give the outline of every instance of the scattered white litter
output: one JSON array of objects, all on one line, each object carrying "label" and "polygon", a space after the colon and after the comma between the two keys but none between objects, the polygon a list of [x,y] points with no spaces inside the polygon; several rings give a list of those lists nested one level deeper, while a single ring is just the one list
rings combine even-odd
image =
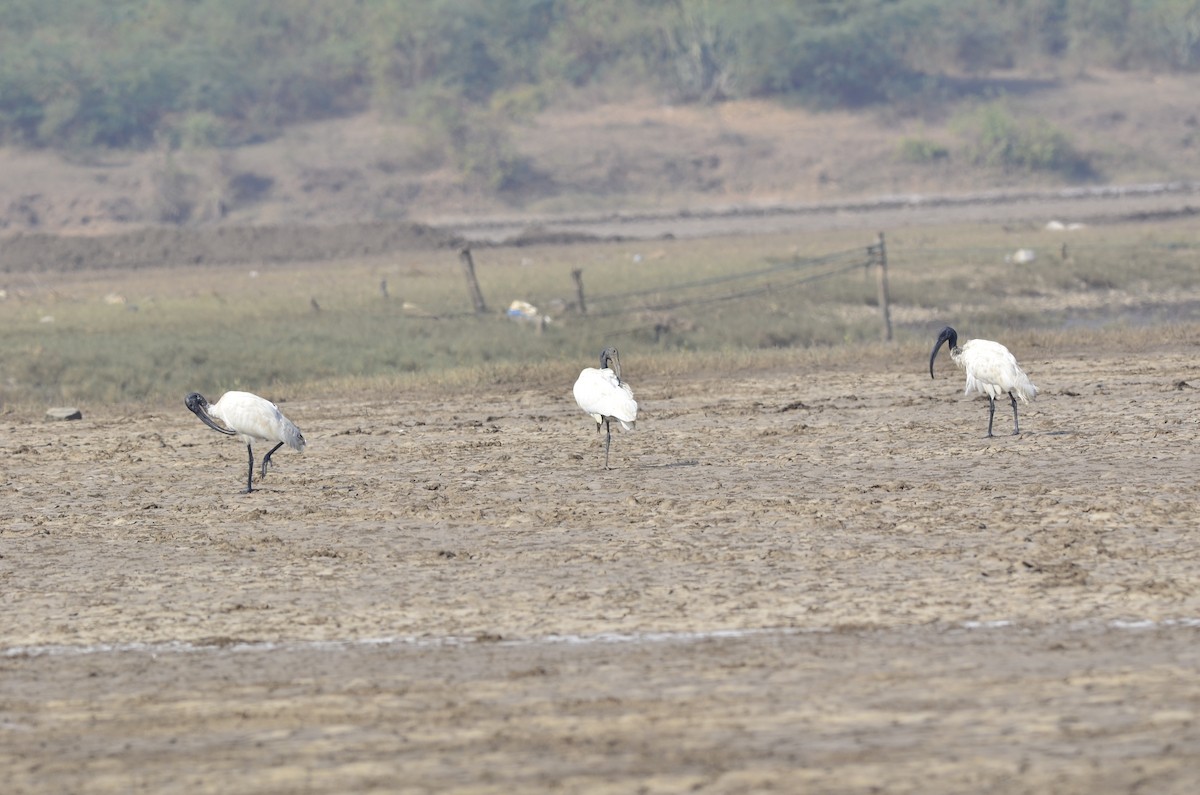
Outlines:
[{"label": "scattered white litter", "polygon": [[525,301],[519,300],[513,300],[506,313],[509,318],[520,320],[534,321],[538,316],[538,311],[536,307]]},{"label": "scattered white litter", "polygon": [[1077,231],[1085,228],[1085,224],[1077,222],[1066,223],[1056,220],[1050,220],[1044,228],[1048,231]]},{"label": "scattered white litter", "polygon": [[551,322],[551,318],[547,315],[541,313],[538,308],[527,302],[522,300],[513,300],[506,312],[506,316],[515,321],[544,326]]}]

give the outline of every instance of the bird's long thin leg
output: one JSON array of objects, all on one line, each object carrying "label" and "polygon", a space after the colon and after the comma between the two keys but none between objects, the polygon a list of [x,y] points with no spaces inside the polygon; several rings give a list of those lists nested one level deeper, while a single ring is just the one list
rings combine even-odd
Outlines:
[{"label": "bird's long thin leg", "polygon": [[606,437],[606,447],[605,470],[609,469],[609,451],[611,443],[611,428],[610,421],[606,420],[605,425],[607,434]]},{"label": "bird's long thin leg", "polygon": [[1010,391],[1009,394],[1014,416],[1014,428],[1013,435],[1018,435],[1020,432],[1019,428],[1017,402],[1015,397]]},{"label": "bird's long thin leg", "polygon": [[283,446],[283,442],[280,442],[269,451],[264,457],[261,464],[261,479],[265,479],[268,463],[273,453]]},{"label": "bird's long thin leg", "polygon": [[993,437],[993,423],[995,407],[995,398],[989,395],[989,423],[987,437],[989,438]]},{"label": "bird's long thin leg", "polygon": [[252,448],[250,444],[247,444],[249,462],[249,466],[247,482],[247,488],[244,493],[248,494],[252,492],[252,479],[254,467],[254,460]]}]

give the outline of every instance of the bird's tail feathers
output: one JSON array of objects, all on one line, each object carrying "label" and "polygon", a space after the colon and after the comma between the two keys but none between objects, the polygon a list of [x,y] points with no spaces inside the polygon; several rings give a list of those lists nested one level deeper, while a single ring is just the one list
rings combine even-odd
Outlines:
[{"label": "bird's tail feathers", "polygon": [[1014,392],[1022,402],[1027,403],[1036,398],[1039,390],[1027,377],[1018,387]]},{"label": "bird's tail feathers", "polygon": [[621,426],[624,431],[631,432],[635,430],[636,421],[631,421],[619,420]]}]

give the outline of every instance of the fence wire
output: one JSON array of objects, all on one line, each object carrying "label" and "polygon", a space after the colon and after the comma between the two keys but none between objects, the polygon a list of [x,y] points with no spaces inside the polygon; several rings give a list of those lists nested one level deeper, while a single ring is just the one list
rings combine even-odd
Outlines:
[{"label": "fence wire", "polygon": [[592,304],[610,301],[619,301],[653,295],[752,279],[771,274],[799,270],[853,257],[857,258],[856,265],[864,265],[863,248],[861,247],[856,249],[833,253],[820,257],[782,261],[762,269],[740,273],[721,275],[693,281],[617,293],[589,295],[586,300]]},{"label": "fence wire", "polygon": [[[779,274],[803,272],[798,278],[771,282],[729,292],[676,298],[658,302],[633,302],[598,310],[588,309],[587,318],[598,319],[666,312],[733,302],[797,290],[817,282],[878,263],[877,245],[831,253],[818,257],[781,261],[764,268],[650,288],[586,297],[590,305],[620,302],[657,295],[677,294],[684,291],[758,279]],[[626,325],[603,332],[605,337],[619,337],[658,331],[658,323],[648,323],[634,327]],[[830,265],[837,266],[815,273],[813,269]]]},{"label": "fence wire", "polygon": [[[753,298],[772,293],[788,291],[817,281],[864,267],[864,262],[855,262],[832,270],[816,274],[811,274],[788,282],[773,282],[753,288],[731,293],[676,300],[655,304],[646,304],[612,309],[598,312],[590,311],[587,316],[592,319],[647,312],[660,312]],[[654,292],[658,293],[670,292],[673,288],[663,288]]]},{"label": "fence wire", "polygon": [[[879,263],[879,247],[871,244],[820,256],[777,261],[768,266],[747,271],[613,293],[587,294],[586,299],[589,308],[586,314],[578,316],[582,320],[593,320],[661,313],[733,302],[797,290],[817,282]],[[726,292],[684,296],[679,294],[720,286],[748,282],[782,274],[796,275],[796,278],[772,281]],[[502,315],[481,316],[471,311],[453,311],[424,316],[429,320],[483,319]],[[617,337],[656,330],[656,322],[632,327],[627,324],[602,334]],[[637,301],[655,296],[678,296],[659,301]],[[824,266],[825,270],[813,271]]]}]

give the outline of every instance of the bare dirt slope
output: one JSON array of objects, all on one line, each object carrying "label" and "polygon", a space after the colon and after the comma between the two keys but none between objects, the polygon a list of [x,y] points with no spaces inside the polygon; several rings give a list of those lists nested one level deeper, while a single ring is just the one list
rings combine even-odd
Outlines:
[{"label": "bare dirt slope", "polygon": [[[672,106],[655,97],[617,99],[603,95],[575,97],[509,128],[513,146],[527,164],[525,178],[501,194],[466,180],[420,127],[372,114],[300,125],[283,130],[277,138],[241,147],[137,152],[98,151],[61,153],[0,148],[0,233],[98,234],[160,224],[191,227],[328,225],[404,220],[440,225],[479,215],[541,217],[588,212],[702,210],[748,204],[826,203],[893,195],[933,195],[1200,180],[1200,122],[1195,103],[1200,76],[1101,72],[1061,77],[1006,75],[965,81],[959,102],[931,102],[929,107],[818,112],[760,100],[731,101],[708,106]],[[1061,174],[979,167],[968,156],[972,108],[1001,95],[1015,119],[1049,123],[1089,158],[1096,175],[1083,185],[1073,185]],[[949,156],[909,163],[899,154],[906,139],[943,147]]]},{"label": "bare dirt slope", "polygon": [[0,530],[0,763],[8,792],[748,792],[1194,792],[1200,781],[1200,598],[1196,590],[1197,342],[1173,337],[1155,352],[1017,351],[1043,394],[1022,414],[1023,435],[984,439],[986,403],[961,397],[961,381],[944,356],[931,382],[919,354],[880,368],[867,360],[820,372],[765,372],[726,377],[638,379],[636,360],[624,363],[644,408],[637,432],[614,439],[612,471],[602,471],[602,442],[563,388],[477,394],[288,402],[284,408],[310,440],[303,456],[282,450],[261,490],[241,496],[246,451],[198,423],[181,405],[147,416],[93,416],[76,423],[30,424],[9,415],[0,430],[7,518]]}]

